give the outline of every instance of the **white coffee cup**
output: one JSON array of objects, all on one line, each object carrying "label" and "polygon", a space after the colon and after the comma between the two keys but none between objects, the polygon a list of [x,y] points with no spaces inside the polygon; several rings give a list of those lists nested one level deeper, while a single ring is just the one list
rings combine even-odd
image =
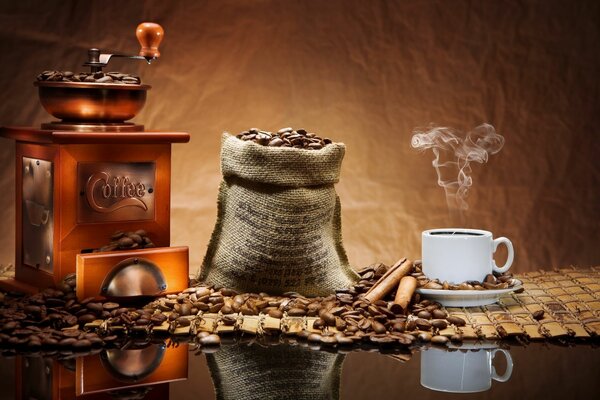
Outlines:
[{"label": "white coffee cup", "polygon": [[[484,277],[493,272],[504,273],[511,267],[515,255],[511,241],[503,236],[494,240],[491,232],[483,230],[455,228],[445,228],[422,231],[422,271],[429,278],[456,284],[468,281],[483,281]],[[503,267],[498,267],[493,259],[493,255],[500,243],[507,245],[508,257]]]},{"label": "white coffee cup", "polygon": [[[432,390],[456,393],[472,393],[485,391],[490,389],[492,379],[501,382],[507,382],[512,374],[513,362],[509,352],[504,349],[486,349],[459,351],[450,352],[445,349],[435,348],[433,347],[421,352],[421,385]],[[505,373],[501,376],[498,375],[493,364],[493,360],[497,352],[502,352],[506,359],[507,365]]]}]

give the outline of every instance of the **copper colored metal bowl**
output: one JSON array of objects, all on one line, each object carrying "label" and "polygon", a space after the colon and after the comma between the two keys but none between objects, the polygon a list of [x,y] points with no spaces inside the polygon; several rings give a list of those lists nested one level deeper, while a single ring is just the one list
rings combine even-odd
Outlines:
[{"label": "copper colored metal bowl", "polygon": [[65,122],[104,122],[117,123],[126,121],[133,118],[144,106],[146,99],[146,93],[152,86],[146,85],[112,84],[106,83],[62,82],[38,81],[33,84],[38,87],[40,100],[46,111]]}]

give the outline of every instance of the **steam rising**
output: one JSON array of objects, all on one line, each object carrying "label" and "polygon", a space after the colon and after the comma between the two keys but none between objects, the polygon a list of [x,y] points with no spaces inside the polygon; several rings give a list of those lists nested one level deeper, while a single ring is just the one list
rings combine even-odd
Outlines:
[{"label": "steam rising", "polygon": [[472,183],[470,162],[476,162],[482,164],[487,162],[489,156],[498,153],[504,145],[504,137],[496,133],[494,127],[489,124],[482,124],[471,131],[465,136],[452,128],[444,127],[432,127],[426,130],[414,129],[411,143],[412,147],[420,150],[431,149],[436,157],[432,163],[438,175],[438,183],[445,191],[447,203],[450,210],[468,210],[466,199],[467,193]]}]

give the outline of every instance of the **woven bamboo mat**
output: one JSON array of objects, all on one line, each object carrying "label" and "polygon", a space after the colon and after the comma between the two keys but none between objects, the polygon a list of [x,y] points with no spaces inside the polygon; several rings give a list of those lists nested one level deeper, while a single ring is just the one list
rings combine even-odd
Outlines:
[{"label": "woven bamboo mat", "polygon": [[[499,303],[480,307],[458,308],[447,308],[449,314],[461,317],[467,321],[467,326],[460,328],[465,339],[502,339],[512,337],[540,340],[558,338],[575,338],[579,339],[596,338],[600,336],[600,266],[584,269],[571,267],[550,271],[539,271],[522,274],[515,276],[523,282],[524,291],[518,294],[514,293],[501,297]],[[538,321],[531,315],[539,310],[544,310],[544,318]],[[455,328],[450,328],[442,334],[451,334]]]}]

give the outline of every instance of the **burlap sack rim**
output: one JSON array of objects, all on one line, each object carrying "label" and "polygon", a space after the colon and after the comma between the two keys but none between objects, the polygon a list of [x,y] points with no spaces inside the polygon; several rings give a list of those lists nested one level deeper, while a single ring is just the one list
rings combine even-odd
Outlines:
[{"label": "burlap sack rim", "polygon": [[[342,162],[345,154],[345,143],[331,143],[318,150],[309,150],[284,147],[271,147],[258,144],[252,141],[243,141],[225,131],[222,135],[220,160],[222,177],[234,176],[256,182],[289,187],[302,187],[334,184],[339,182]],[[256,161],[263,159],[266,168],[257,168]],[[278,172],[265,174],[264,169]],[[319,165],[326,165],[326,168],[318,168]],[[306,166],[306,168],[298,168],[298,166]]]}]

